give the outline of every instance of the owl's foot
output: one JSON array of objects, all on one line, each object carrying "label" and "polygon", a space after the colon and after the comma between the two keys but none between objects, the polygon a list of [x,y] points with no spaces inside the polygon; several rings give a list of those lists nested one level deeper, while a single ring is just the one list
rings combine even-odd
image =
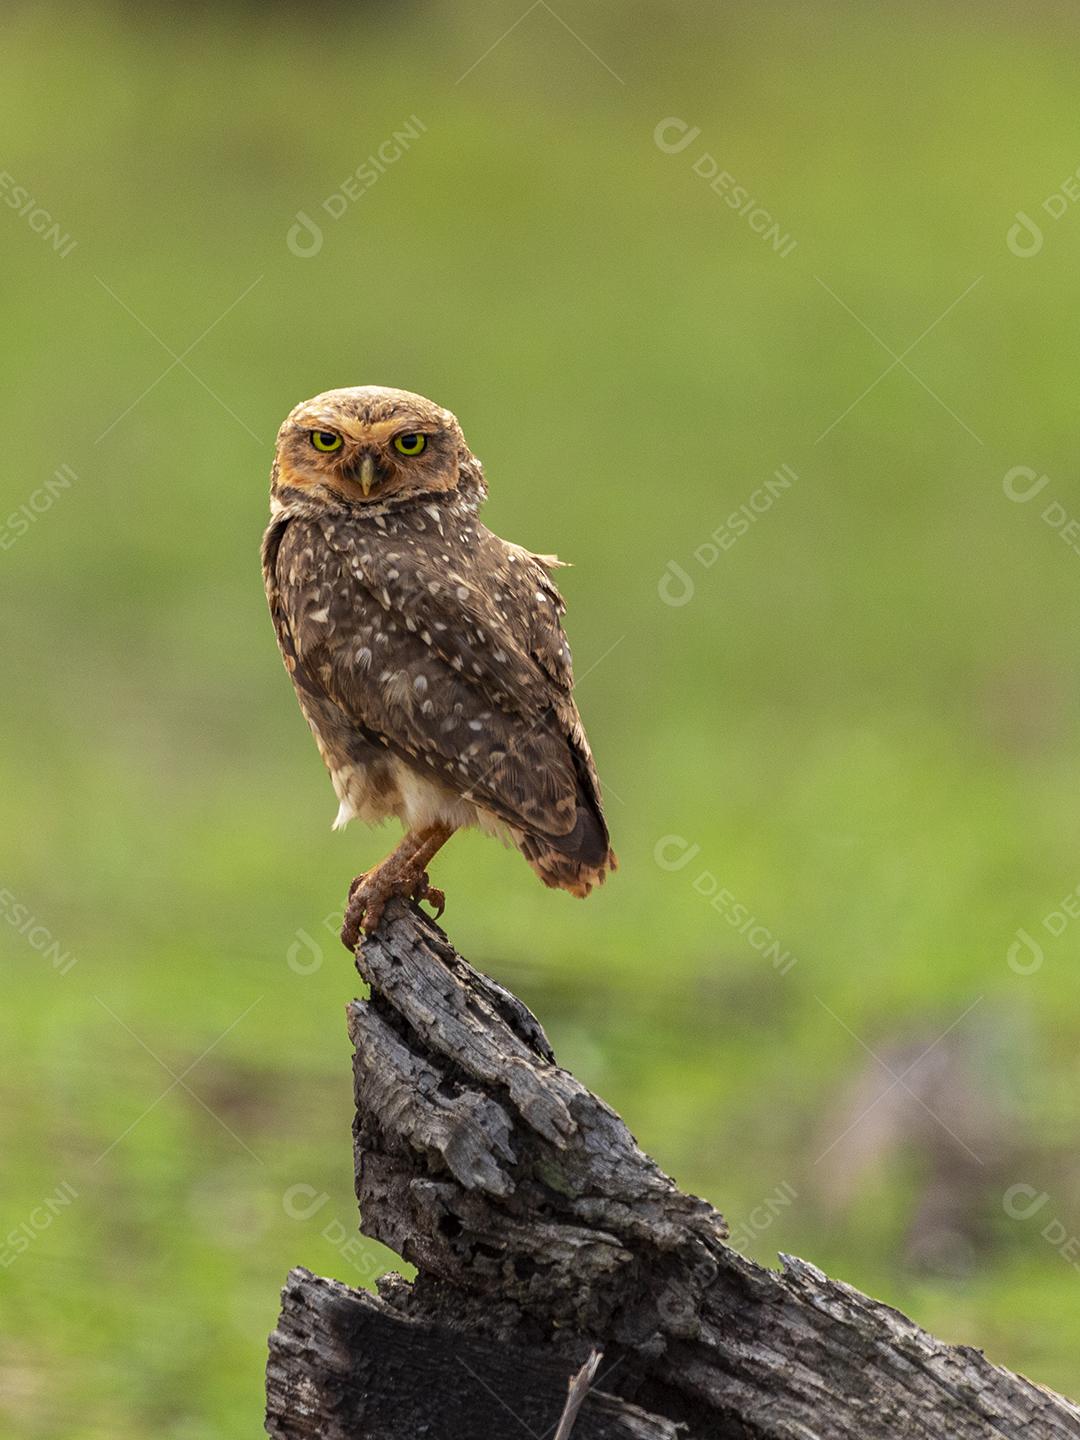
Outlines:
[{"label": "owl's foot", "polygon": [[346,948],[354,952],[362,934],[371,934],[378,926],[387,903],[395,894],[404,896],[409,893],[395,872],[392,857],[372,870],[356,877],[351,884],[341,935],[342,941]]},{"label": "owl's foot", "polygon": [[436,909],[436,917],[441,916],[445,907],[445,896],[442,891],[430,885],[424,865],[429,857],[430,845],[423,844],[412,847],[401,847],[372,870],[355,878],[351,885],[340,938],[346,948],[354,953],[362,934],[370,935],[377,929],[388,901],[395,896],[416,901],[426,901]]}]

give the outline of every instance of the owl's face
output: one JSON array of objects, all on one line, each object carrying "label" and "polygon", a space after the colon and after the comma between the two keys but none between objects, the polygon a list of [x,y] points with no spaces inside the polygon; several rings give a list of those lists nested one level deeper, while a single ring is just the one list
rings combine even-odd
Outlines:
[{"label": "owl's face", "polygon": [[301,492],[309,501],[355,506],[370,506],[453,490],[458,486],[464,466],[479,468],[468,449],[455,415],[421,396],[406,391],[372,386],[339,389],[323,393],[295,407],[279,430],[272,481],[272,494],[278,498],[285,489]]}]

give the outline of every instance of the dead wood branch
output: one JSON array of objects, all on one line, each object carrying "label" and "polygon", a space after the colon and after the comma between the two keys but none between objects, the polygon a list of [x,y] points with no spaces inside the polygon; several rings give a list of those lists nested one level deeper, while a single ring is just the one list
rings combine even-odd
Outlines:
[{"label": "dead wood branch", "polygon": [[[604,1351],[600,1373],[578,1419],[573,1438],[683,1435],[686,1440],[761,1437],[789,1440],[983,1440],[1080,1437],[1080,1409],[1051,1392],[992,1364],[977,1350],[943,1344],[895,1311],[797,1259],[784,1257],[776,1274],[726,1246],[724,1219],[705,1201],[683,1193],[638,1147],[620,1117],[556,1063],[539,1023],[517,999],[458,955],[435,923],[395,902],[378,934],[364,942],[357,964],[372,993],[348,1008],[355,1054],[355,1167],[362,1228],[418,1268],[414,1282],[388,1276],[377,1300],[295,1271],[271,1346],[268,1427],[272,1436],[455,1440],[509,1436],[550,1440],[565,1400],[567,1379],[596,1348]],[[409,1429],[385,1412],[391,1404],[429,1427]],[[478,1385],[458,1361],[462,1357],[485,1382]]]}]

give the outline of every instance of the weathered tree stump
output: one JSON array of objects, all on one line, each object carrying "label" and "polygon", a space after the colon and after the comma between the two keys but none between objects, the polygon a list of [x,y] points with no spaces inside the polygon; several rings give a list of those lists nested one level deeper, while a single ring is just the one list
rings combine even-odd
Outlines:
[{"label": "weathered tree stump", "polygon": [[725,1221],[707,1202],[685,1194],[639,1149],[620,1117],[556,1063],[541,1026],[519,1000],[459,957],[435,923],[398,903],[356,958],[371,997],[347,1007],[355,1058],[355,1168],[362,1229],[417,1266],[416,1280],[385,1276],[379,1299],[298,1270],[288,1277],[280,1322],[270,1341],[267,1428],[271,1436],[333,1440],[503,1440],[552,1440],[572,1376],[595,1348],[604,1352],[595,1384],[573,1428],[574,1440],[760,1438],[780,1440],[987,1440],[991,1437],[1080,1437],[1080,1409],[1052,1392],[992,1364],[978,1350],[944,1345],[898,1313],[795,1258],[783,1257],[780,1273],[764,1269],[725,1245]]}]

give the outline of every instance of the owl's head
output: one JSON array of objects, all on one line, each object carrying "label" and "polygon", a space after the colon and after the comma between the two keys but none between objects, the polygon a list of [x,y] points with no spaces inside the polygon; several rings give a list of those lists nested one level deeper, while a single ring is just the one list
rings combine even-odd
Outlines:
[{"label": "owl's head", "polygon": [[426,398],[406,391],[374,385],[331,390],[295,406],[279,430],[271,482],[271,496],[281,504],[296,499],[327,506],[356,508],[381,506],[458,490],[470,501],[478,504],[485,492],[480,463],[471,455],[456,416]]}]

